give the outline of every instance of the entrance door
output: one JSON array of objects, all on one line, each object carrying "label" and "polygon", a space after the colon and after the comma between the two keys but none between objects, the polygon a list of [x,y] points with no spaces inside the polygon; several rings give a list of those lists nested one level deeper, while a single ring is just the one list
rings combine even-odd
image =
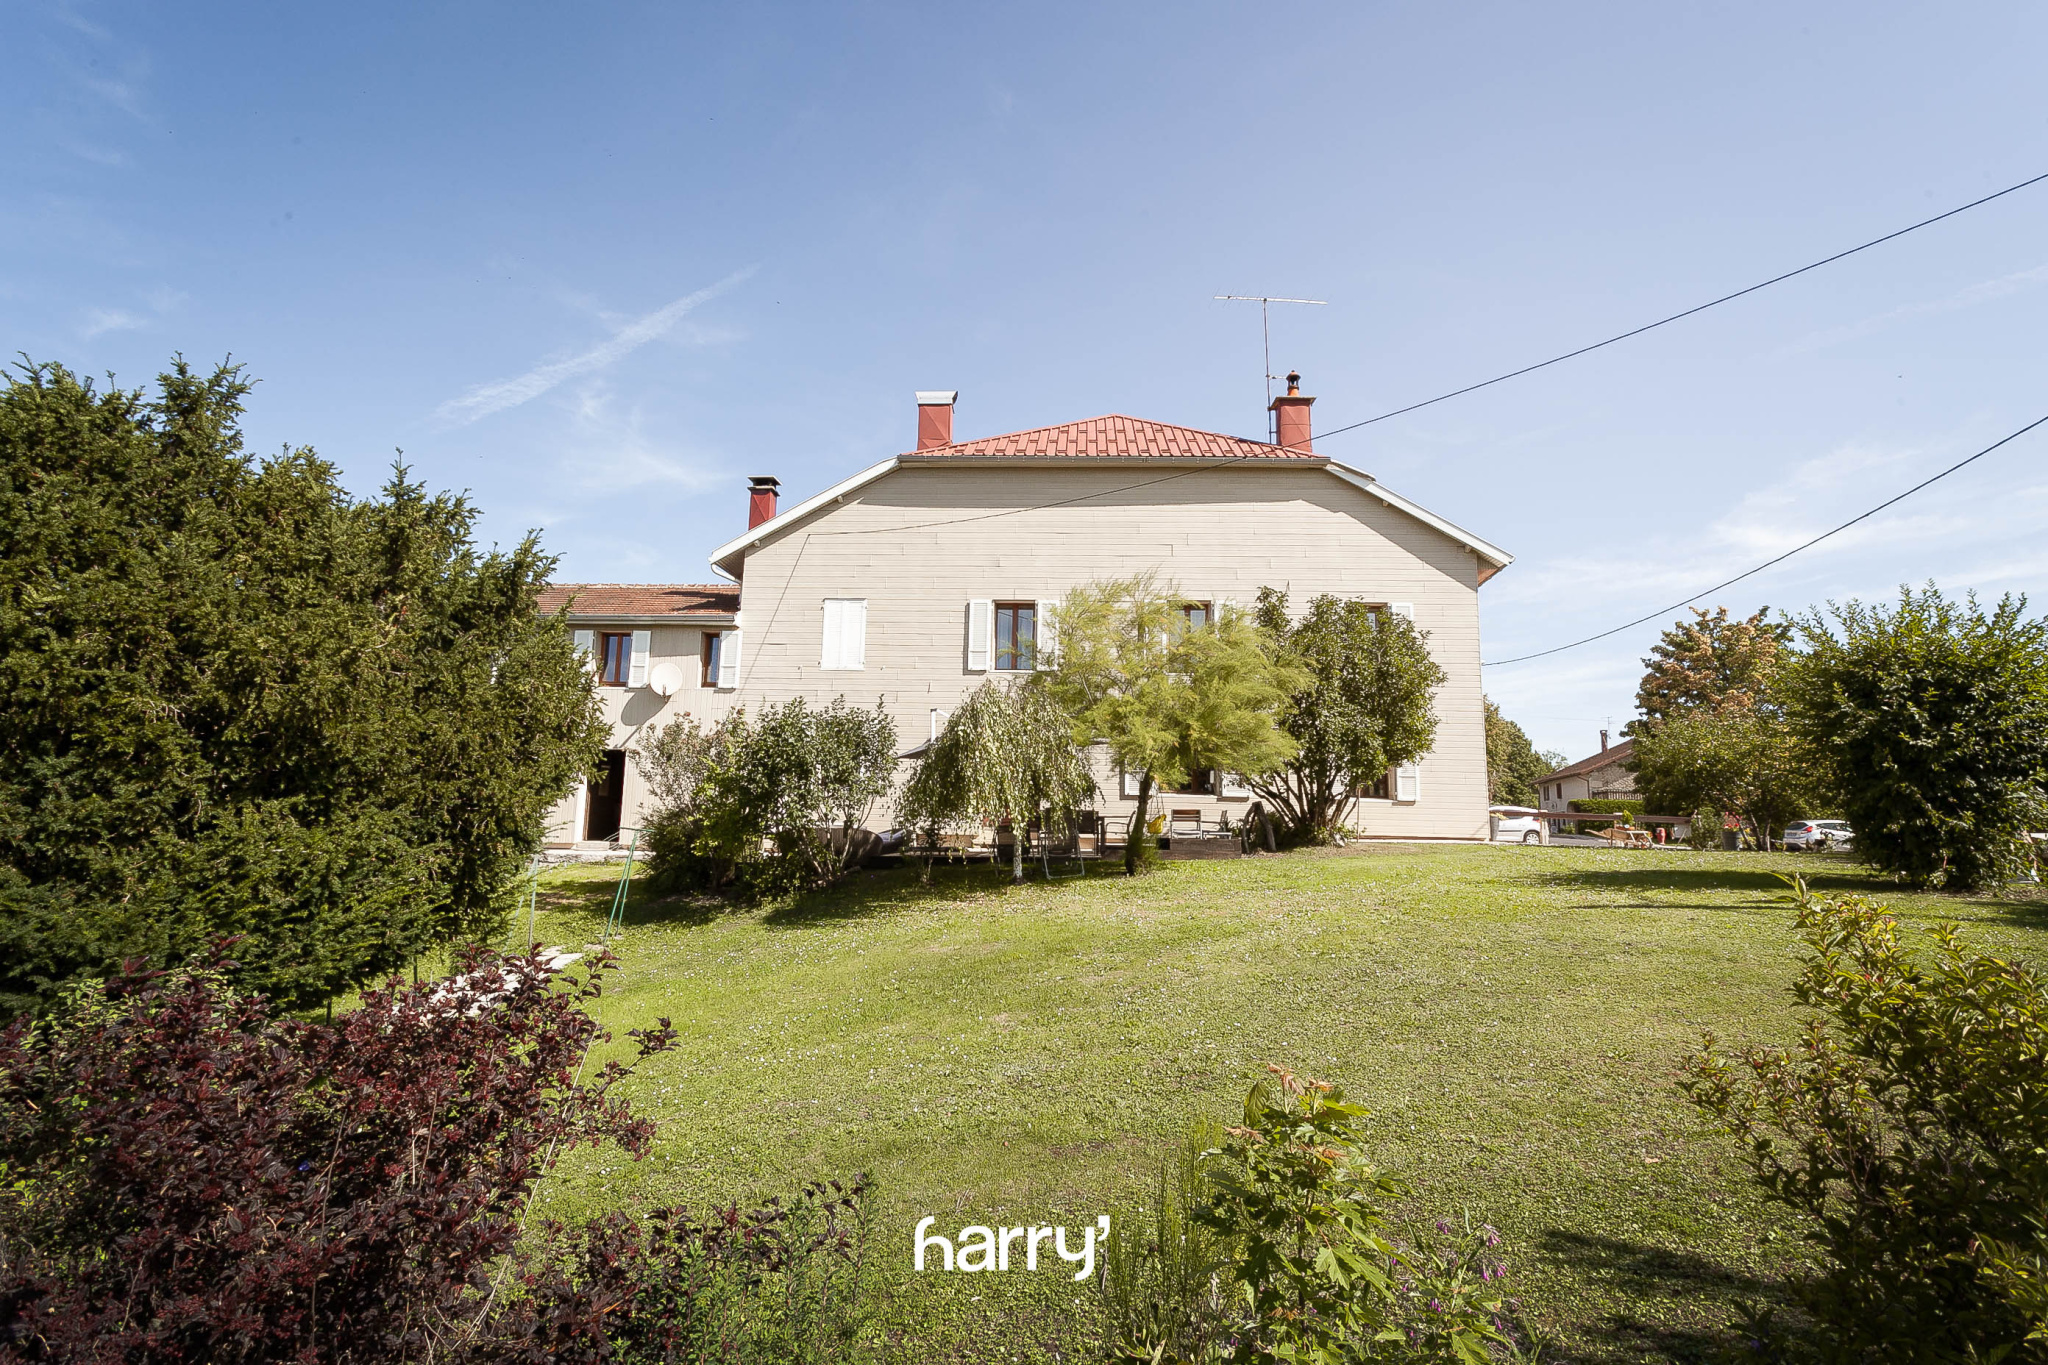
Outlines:
[{"label": "entrance door", "polygon": [[624,750],[605,750],[602,777],[590,784],[587,795],[584,839],[592,841],[611,841],[620,833],[626,757]]}]

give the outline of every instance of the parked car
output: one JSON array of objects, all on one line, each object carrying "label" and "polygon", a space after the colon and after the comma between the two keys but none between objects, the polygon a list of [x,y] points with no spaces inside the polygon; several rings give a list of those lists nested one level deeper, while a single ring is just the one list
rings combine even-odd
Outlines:
[{"label": "parked car", "polygon": [[1811,821],[1795,821],[1788,826],[1783,835],[1783,841],[1788,851],[1824,850],[1850,845],[1853,841],[1853,831],[1846,822],[1839,820],[1815,820]]},{"label": "parked car", "polygon": [[1489,812],[1495,822],[1494,842],[1520,842],[1526,844],[1541,843],[1541,822],[1531,808],[1519,807],[1493,807]]}]

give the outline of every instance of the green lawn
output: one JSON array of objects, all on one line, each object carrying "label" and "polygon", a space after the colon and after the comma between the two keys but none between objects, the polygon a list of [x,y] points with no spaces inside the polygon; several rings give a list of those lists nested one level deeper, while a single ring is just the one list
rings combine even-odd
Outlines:
[{"label": "green lawn", "polygon": [[[601,1014],[616,1033],[671,1015],[682,1047],[643,1064],[628,1093],[662,1128],[653,1157],[637,1165],[613,1151],[576,1154],[543,1193],[545,1212],[767,1195],[814,1176],[873,1170],[883,1188],[882,1255],[907,1272],[910,1225],[928,1212],[949,1232],[967,1223],[1081,1223],[1139,1202],[1155,1161],[1197,1115],[1228,1119],[1268,1061],[1335,1081],[1370,1107],[1372,1152],[1415,1184],[1417,1208],[1490,1220],[1505,1233],[1516,1290],[1562,1360],[1695,1360],[1735,1299],[1771,1296],[1774,1278],[1803,1251],[1795,1227],[1757,1202],[1729,1143],[1704,1129],[1673,1090],[1674,1059],[1707,1028],[1730,1040],[1789,1039],[1796,1014],[1786,992],[1798,955],[1777,870],[1807,871],[1823,886],[1890,892],[1840,859],[1558,848],[1377,846],[1224,862],[1180,863],[1138,880],[1107,876],[1011,890],[986,869],[942,871],[928,890],[909,871],[861,875],[834,893],[773,911],[727,911],[635,893]],[[922,1277],[898,1303],[921,1359],[1072,1359],[1088,1323],[1072,1284],[1045,1273]],[[2039,957],[2048,925],[2043,902],[1898,895],[1891,902],[1912,923],[1954,919],[1984,946]],[[553,872],[541,888],[540,939],[577,949],[598,937],[617,867]]]}]

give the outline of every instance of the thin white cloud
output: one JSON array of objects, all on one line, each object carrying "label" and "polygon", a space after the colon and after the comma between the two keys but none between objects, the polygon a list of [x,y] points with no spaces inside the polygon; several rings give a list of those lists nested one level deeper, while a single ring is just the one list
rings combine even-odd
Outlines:
[{"label": "thin white cloud", "polygon": [[100,308],[91,310],[80,330],[84,339],[90,340],[108,332],[141,329],[149,325],[148,319],[125,310]]},{"label": "thin white cloud", "polygon": [[565,486],[608,499],[629,488],[664,485],[693,489],[709,487],[720,475],[704,463],[648,437],[643,413],[636,405],[622,412],[610,387],[603,380],[594,380],[577,391],[571,413],[572,426],[561,468]]},{"label": "thin white cloud", "polygon": [[1868,334],[1902,319],[1956,311],[2001,298],[2048,283],[2048,264],[1971,285],[1942,298],[1901,306],[1862,321],[1816,332],[1783,348],[1776,359],[1814,351]]},{"label": "thin white cloud", "polygon": [[477,386],[462,396],[444,403],[435,411],[438,418],[453,425],[467,425],[495,413],[524,404],[572,378],[606,368],[638,348],[667,334],[692,310],[741,283],[755,271],[750,266],[710,286],[683,297],[620,328],[610,339],[580,354],[541,364],[518,376]]}]

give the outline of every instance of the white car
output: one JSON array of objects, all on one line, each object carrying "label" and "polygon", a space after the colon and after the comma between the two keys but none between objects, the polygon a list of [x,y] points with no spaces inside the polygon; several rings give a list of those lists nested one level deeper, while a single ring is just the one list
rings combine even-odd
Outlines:
[{"label": "white car", "polygon": [[1843,820],[1793,821],[1783,833],[1783,842],[1788,851],[1824,850],[1853,843],[1853,829]]},{"label": "white car", "polygon": [[1542,822],[1532,808],[1518,807],[1493,807],[1488,811],[1494,823],[1494,842],[1542,843],[1541,828]]}]

